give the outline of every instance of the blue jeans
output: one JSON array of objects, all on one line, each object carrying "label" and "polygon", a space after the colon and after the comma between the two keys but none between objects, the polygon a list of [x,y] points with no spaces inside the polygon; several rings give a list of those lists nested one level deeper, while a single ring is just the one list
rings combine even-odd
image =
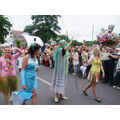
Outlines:
[{"label": "blue jeans", "polygon": [[79,65],[74,65],[74,73],[77,74],[77,66]]},{"label": "blue jeans", "polygon": [[120,87],[120,72],[117,72],[115,77],[114,80],[114,85],[118,87]]}]

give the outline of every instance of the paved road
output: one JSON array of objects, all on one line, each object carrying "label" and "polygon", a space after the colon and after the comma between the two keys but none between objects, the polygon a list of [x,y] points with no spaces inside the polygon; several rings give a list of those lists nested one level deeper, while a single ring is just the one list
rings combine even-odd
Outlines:
[{"label": "paved road", "polygon": [[[68,100],[63,100],[58,103],[54,103],[54,96],[55,94],[50,89],[51,80],[52,76],[53,68],[51,68],[44,66],[40,65],[40,68],[38,72],[37,71],[38,85],[38,92],[37,105],[120,105],[120,90],[114,89],[110,86],[108,84],[104,84],[100,83],[97,87],[97,93],[100,98],[101,98],[102,102],[103,103],[97,103],[94,99],[94,97],[92,93],[92,89],[90,88],[88,91],[89,96],[85,96],[82,94],[82,90],[88,83],[88,81],[84,79],[81,79],[77,77],[77,81],[78,89],[76,89],[75,79],[73,75],[71,74],[68,75],[67,85],[66,90],[66,95],[68,98]],[[0,94],[0,105],[6,105],[6,104],[3,98],[3,95]],[[18,84],[19,90],[21,89],[20,84],[20,76],[21,75],[17,74],[18,78]],[[31,103],[31,101],[29,101],[25,103],[28,105],[32,104]]]}]

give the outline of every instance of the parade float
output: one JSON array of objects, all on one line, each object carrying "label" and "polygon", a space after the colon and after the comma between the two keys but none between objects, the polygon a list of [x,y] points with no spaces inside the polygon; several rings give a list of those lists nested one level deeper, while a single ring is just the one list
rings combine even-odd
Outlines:
[{"label": "parade float", "polygon": [[42,41],[39,37],[35,36],[31,36],[23,33],[24,34],[21,34],[17,35],[14,39],[13,46],[16,46],[16,40],[19,41],[17,40],[21,41],[21,46],[26,46],[27,48],[30,47],[31,44],[33,43],[37,43],[41,46],[43,46],[43,42]]}]

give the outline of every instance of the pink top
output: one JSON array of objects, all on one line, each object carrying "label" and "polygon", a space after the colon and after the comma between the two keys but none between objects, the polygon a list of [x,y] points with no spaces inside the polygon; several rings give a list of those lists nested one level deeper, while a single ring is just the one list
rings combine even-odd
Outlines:
[{"label": "pink top", "polygon": [[12,72],[9,72],[8,69],[6,62],[4,58],[5,57],[0,57],[0,75],[3,76],[16,76],[15,65],[15,61],[22,53],[22,51],[20,49],[16,48],[14,49],[18,52],[12,56],[12,62],[13,68]]}]

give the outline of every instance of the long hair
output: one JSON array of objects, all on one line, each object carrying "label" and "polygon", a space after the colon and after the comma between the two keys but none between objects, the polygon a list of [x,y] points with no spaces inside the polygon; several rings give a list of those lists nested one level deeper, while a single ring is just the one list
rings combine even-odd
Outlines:
[{"label": "long hair", "polygon": [[93,55],[95,58],[96,54],[95,56],[95,51],[98,50],[99,54],[98,52],[98,57],[100,57],[100,49],[97,47],[96,46],[93,50]]},{"label": "long hair", "polygon": [[34,53],[42,47],[39,45],[40,44],[34,43],[32,44],[31,45],[28,50],[28,54],[30,54],[32,58],[34,57]]}]

